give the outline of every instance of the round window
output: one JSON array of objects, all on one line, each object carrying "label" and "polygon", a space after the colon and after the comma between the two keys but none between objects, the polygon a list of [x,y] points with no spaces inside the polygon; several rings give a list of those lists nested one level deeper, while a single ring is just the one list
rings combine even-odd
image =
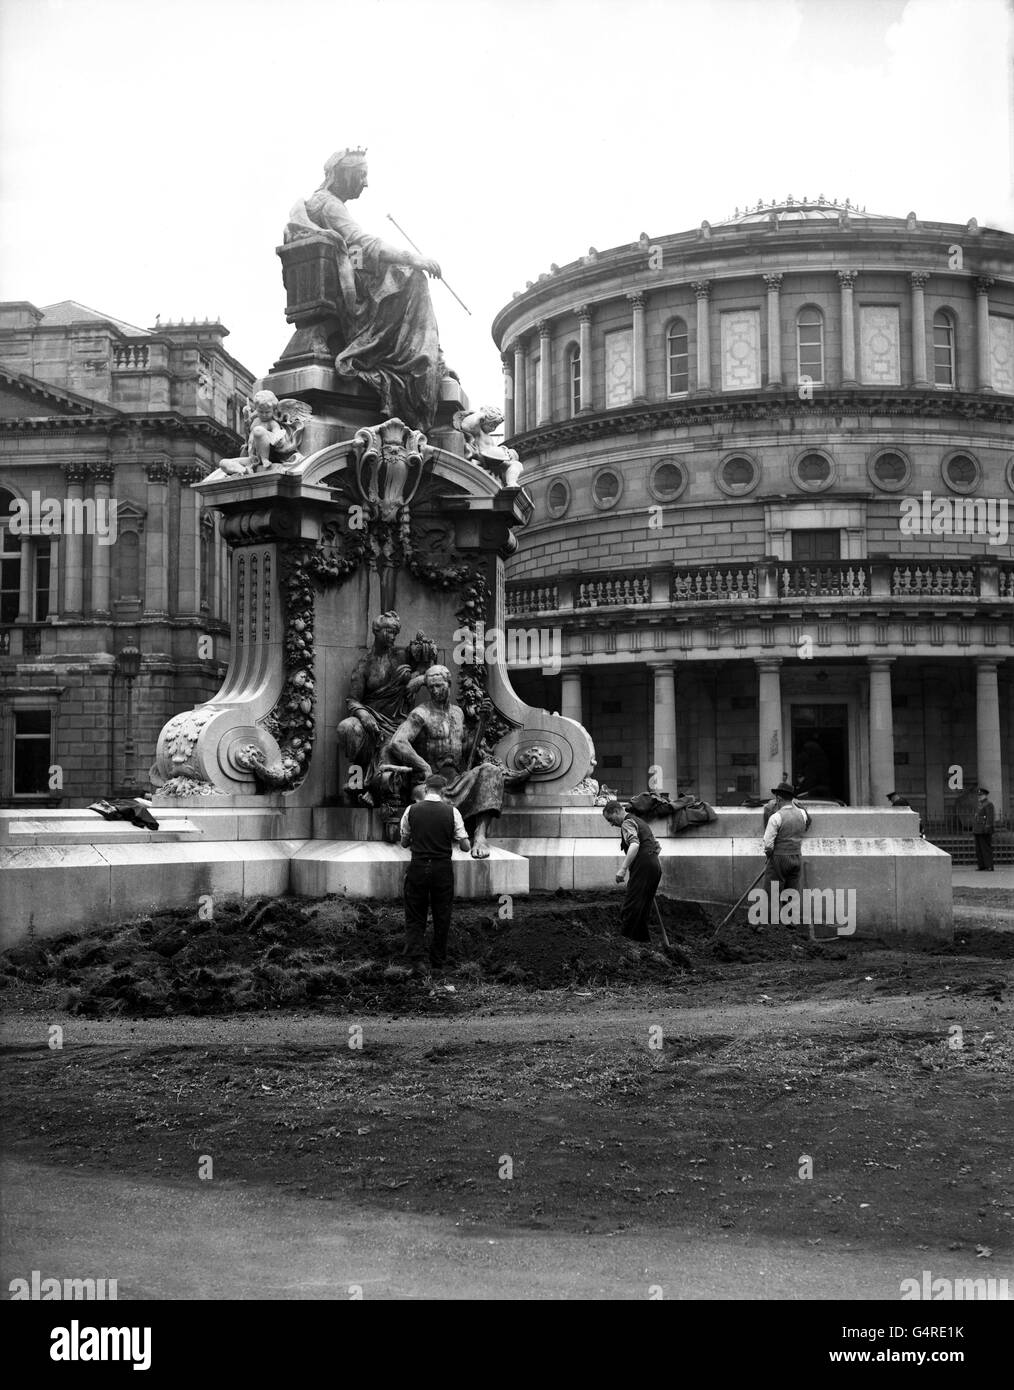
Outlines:
[{"label": "round window", "polygon": [[611,507],[619,498],[621,491],[621,482],[619,476],[610,470],[602,470],[596,475],[593,485],[593,497],[597,505],[601,507]]},{"label": "round window", "polygon": [[716,470],[715,477],[719,488],[728,495],[733,496],[745,495],[755,487],[760,477],[760,472],[756,464],[748,457],[740,455],[734,455],[722,461]]},{"label": "round window", "polygon": [[570,501],[570,489],[562,480],[557,480],[551,484],[548,493],[548,505],[550,512],[554,515],[561,515],[566,511]]},{"label": "round window", "polygon": [[687,486],[688,474],[682,465],[668,461],[663,461],[656,465],[651,476],[650,486],[655,496],[663,500],[675,500]]},{"label": "round window", "polygon": [[828,460],[820,454],[812,453],[805,455],[798,463],[798,474],[801,481],[805,484],[817,486],[826,482],[831,476],[831,466]]},{"label": "round window", "polygon": [[873,480],[882,489],[895,491],[905,486],[909,480],[911,471],[909,463],[901,454],[889,451],[880,454],[871,462],[870,473]]},{"label": "round window", "polygon": [[943,471],[945,480],[950,487],[958,491],[967,491],[973,489],[978,481],[979,471],[977,464],[971,457],[961,454],[957,454],[948,459],[945,463]]}]

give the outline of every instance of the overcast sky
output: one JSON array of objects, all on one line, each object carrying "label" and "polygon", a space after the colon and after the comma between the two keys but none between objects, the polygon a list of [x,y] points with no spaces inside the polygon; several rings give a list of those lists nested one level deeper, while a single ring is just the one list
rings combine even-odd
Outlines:
[{"label": "overcast sky", "polygon": [[288,338],[279,262],[275,253],[291,204],[315,190],[330,152],[357,143],[369,148],[370,185],[353,210],[366,229],[397,242],[389,212],[431,257],[472,312],[469,318],[440,284],[432,287],[445,352],[474,404],[502,401],[501,366],[488,330],[495,311],[542,271],[598,249],[722,220],[747,202],[821,193],[885,213],[1014,229],[1011,4],[1004,0],[317,0],[0,0],[0,297],[44,304],[69,297],[145,328],[165,319],[219,316],[232,332],[225,346],[259,376],[270,368]]}]

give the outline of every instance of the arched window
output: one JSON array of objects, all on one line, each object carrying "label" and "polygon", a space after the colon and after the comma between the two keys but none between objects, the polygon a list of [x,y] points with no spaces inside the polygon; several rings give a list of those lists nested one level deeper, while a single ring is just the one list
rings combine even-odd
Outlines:
[{"label": "arched window", "polygon": [[947,310],[937,310],[933,320],[934,378],[934,382],[937,387],[953,389],[956,384],[955,363],[955,328],[953,316]]},{"label": "arched window", "polygon": [[13,623],[18,617],[20,602],[21,554],[22,536],[10,532],[12,505],[16,500],[14,494],[0,487],[0,622]]},{"label": "arched window", "polygon": [[667,391],[670,396],[687,393],[689,389],[689,340],[686,322],[677,316],[668,326],[666,337],[667,373]]},{"label": "arched window", "polygon": [[581,365],[580,350],[578,345],[572,345],[567,351],[567,374],[570,408],[570,414],[575,417],[581,409]]},{"label": "arched window", "polygon": [[139,537],[137,531],[126,531],[121,533],[117,542],[117,599],[124,601],[137,601],[140,597],[140,572]]},{"label": "arched window", "polygon": [[797,370],[800,381],[807,376],[813,383],[824,383],[824,327],[823,314],[817,306],[807,305],[802,308],[797,316],[796,325],[797,349]]}]

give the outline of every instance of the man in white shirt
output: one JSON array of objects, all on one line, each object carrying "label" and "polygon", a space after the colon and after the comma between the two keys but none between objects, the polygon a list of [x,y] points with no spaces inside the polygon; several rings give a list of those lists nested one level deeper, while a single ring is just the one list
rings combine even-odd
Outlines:
[{"label": "man in white shirt", "polygon": [[798,889],[801,869],[801,839],[812,823],[809,814],[794,801],[794,789],[785,782],[772,789],[772,794],[775,799],[775,808],[767,822],[763,840],[764,851],[768,861],[764,882],[765,888],[777,880],[781,890]]},{"label": "man in white shirt", "polygon": [[424,939],[428,915],[432,909],[433,933],[429,956],[432,968],[438,972],[444,967],[454,894],[452,852],[454,843],[467,854],[471,847],[460,811],[443,799],[442,793],[447,784],[446,778],[434,773],[426,779],[424,797],[407,808],[400,823],[400,840],[402,847],[411,849],[412,857],[404,882],[405,927],[405,955],[414,970],[425,974]]}]

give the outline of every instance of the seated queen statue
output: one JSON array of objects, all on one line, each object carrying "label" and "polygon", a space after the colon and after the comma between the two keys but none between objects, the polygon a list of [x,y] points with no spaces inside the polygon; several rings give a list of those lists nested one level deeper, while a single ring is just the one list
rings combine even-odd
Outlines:
[{"label": "seated queen statue", "polygon": [[325,165],[325,181],[309,198],[294,205],[283,237],[286,243],[322,233],[333,241],[343,312],[341,316],[345,342],[334,361],[338,373],[357,377],[378,391],[384,416],[401,418],[410,427],[427,431],[435,416],[441,370],[437,328],[425,275],[441,278],[439,263],[413,251],[396,247],[365,231],[352,217],[348,206],[367,187],[366,151],[345,149],[332,155]]}]

